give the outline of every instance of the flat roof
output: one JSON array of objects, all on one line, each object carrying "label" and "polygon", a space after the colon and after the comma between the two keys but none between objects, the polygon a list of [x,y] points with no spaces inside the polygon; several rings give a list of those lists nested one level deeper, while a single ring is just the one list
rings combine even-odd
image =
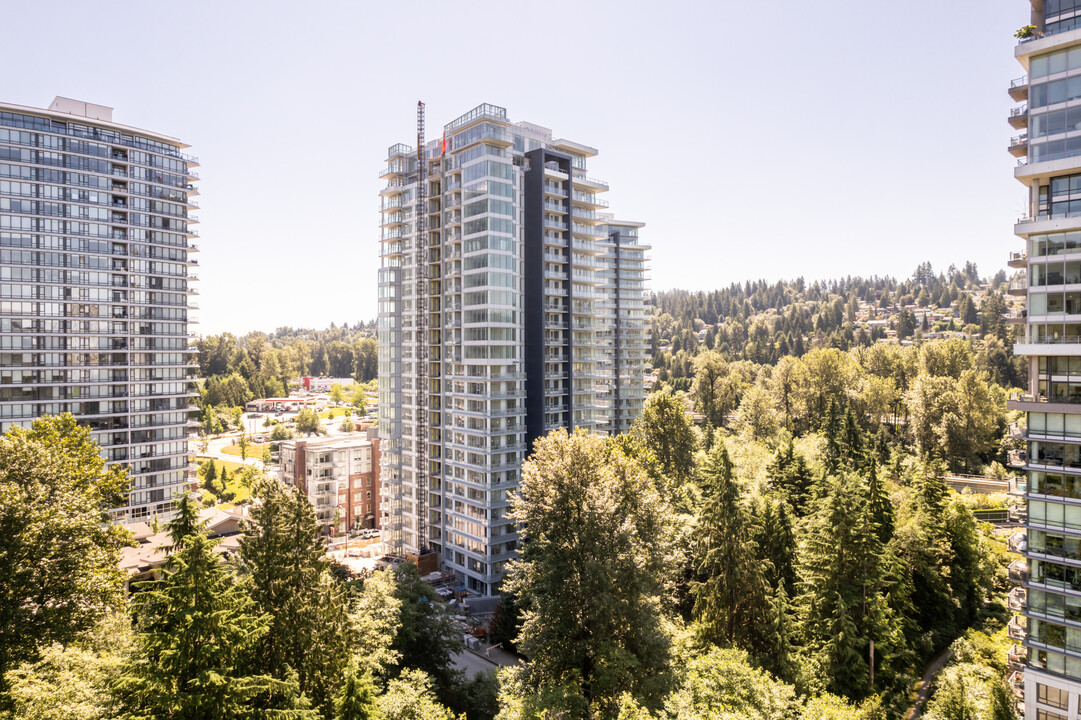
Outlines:
[{"label": "flat roof", "polygon": [[[126,133],[139,135],[168,143],[179,148],[187,148],[191,146],[174,137],[159,133],[117,123],[110,120],[103,120],[78,114],[7,103],[0,103],[0,110],[34,114],[65,122],[70,122],[74,119],[85,124],[104,127]],[[55,100],[68,100],[75,103],[86,104],[81,101],[75,101],[57,96]]]}]

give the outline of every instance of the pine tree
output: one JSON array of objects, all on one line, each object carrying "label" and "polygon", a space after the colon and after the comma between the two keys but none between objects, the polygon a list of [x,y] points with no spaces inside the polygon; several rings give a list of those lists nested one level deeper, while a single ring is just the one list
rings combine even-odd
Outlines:
[{"label": "pine tree", "polygon": [[699,541],[694,551],[695,569],[700,579],[693,584],[694,612],[703,639],[722,646],[734,645],[757,651],[755,633],[768,611],[768,587],[758,555],[748,512],[740,500],[738,484],[725,445],[719,443],[708,455],[698,473],[704,501],[698,523]]},{"label": "pine tree", "polygon": [[241,542],[241,565],[251,582],[251,595],[260,610],[270,616],[270,631],[254,651],[256,671],[284,679],[288,667],[296,672],[300,688],[326,716],[330,715],[332,690],[347,662],[351,634],[344,590],[329,575],[329,564],[312,506],[305,496],[286,487],[278,480],[265,478],[257,481],[253,494],[256,499]]}]

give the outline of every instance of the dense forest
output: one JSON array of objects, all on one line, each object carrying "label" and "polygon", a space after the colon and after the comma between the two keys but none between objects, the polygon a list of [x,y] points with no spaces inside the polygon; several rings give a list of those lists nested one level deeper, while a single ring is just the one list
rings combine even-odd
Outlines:
[{"label": "dense forest", "polygon": [[[218,552],[197,521],[195,499],[185,499],[171,524],[174,551],[160,578],[141,584],[126,598],[116,563],[124,534],[97,522],[126,478],[105,472],[87,433],[69,417],[43,420],[0,438],[0,520],[15,530],[2,550],[26,571],[0,574],[0,591],[17,600],[0,631],[0,711],[21,718],[221,718],[506,720],[547,719],[678,720],[756,718],[771,720],[883,720],[904,716],[913,682],[936,652],[950,644],[958,656],[930,705],[940,720],[1012,718],[1009,691],[1002,682],[1004,545],[974,521],[970,499],[948,491],[935,453],[906,451],[903,426],[885,432],[831,396],[821,414],[809,409],[792,434],[779,423],[765,434],[750,423],[715,429],[692,424],[680,395],[667,387],[650,396],[643,421],[618,438],[558,429],[538,441],[511,505],[521,531],[519,558],[508,563],[503,602],[485,630],[523,658],[517,667],[469,676],[454,666],[461,638],[445,605],[408,562],[360,579],[327,561],[312,507],[304,496],[270,478],[254,478],[252,510],[238,551]],[[61,535],[76,539],[62,548],[46,539]],[[79,569],[61,583],[55,567]],[[48,512],[60,496],[69,512]]]},{"label": "dense forest", "polygon": [[[1010,303],[1004,293],[1005,273],[1000,271],[989,281],[979,279],[975,265],[968,263],[960,271],[952,267],[945,273],[935,274],[929,263],[923,263],[908,280],[848,278],[808,284],[802,279],[771,284],[765,281],[749,282],[706,293],[674,290],[655,293],[651,333],[654,367],[662,370],[662,378],[690,378],[692,360],[702,349],[715,350],[727,360],[746,360],[761,364],[773,364],[787,355],[800,357],[813,348],[831,347],[842,350],[868,346],[888,336],[903,341],[955,333],[999,343],[1008,354],[1013,343],[1013,332],[1005,317]],[[1015,384],[1024,375],[1015,367],[999,378],[1006,384]]]},{"label": "dense forest", "polygon": [[[86,431],[68,417],[47,419],[0,437],[0,524],[11,529],[0,552],[0,592],[14,600],[0,626],[0,718],[197,718],[251,718],[427,720],[698,720],[894,720],[910,709],[912,686],[938,652],[952,650],[924,715],[937,720],[1015,720],[1014,699],[1005,683],[1007,553],[1004,540],[974,518],[973,509],[1008,500],[954,493],[946,482],[950,472],[1007,477],[1006,451],[1022,445],[1011,430],[1023,417],[1006,409],[1006,395],[1024,377],[1012,353],[1003,275],[983,283],[972,266],[937,275],[925,264],[912,278],[747,284],[711,293],[659,292],[653,322],[656,378],[642,420],[615,438],[558,429],[537,441],[509,502],[520,533],[517,558],[508,561],[499,609],[471,630],[520,655],[520,665],[477,675],[464,674],[453,661],[462,648],[451,609],[407,562],[361,578],[326,559],[313,510],[303,494],[253,472],[251,510],[239,548],[221,553],[197,522],[195,498],[185,498],[172,524],[173,553],[161,576],[126,594],[115,562],[125,535],[99,522],[127,483],[119,470],[106,471]],[[256,395],[278,395],[297,374],[323,374],[371,380],[376,369],[373,326],[205,337],[199,344],[204,408],[235,406]],[[49,538],[74,538],[61,548]]]},{"label": "dense forest", "polygon": [[203,407],[229,407],[242,406],[249,400],[266,397],[281,397],[287,394],[290,381],[302,376],[352,377],[359,382],[368,382],[377,376],[377,353],[374,321],[350,326],[335,326],[322,330],[280,328],[272,334],[253,332],[239,338],[229,333],[208,336],[199,340],[197,344],[200,373],[205,380],[200,402]]}]

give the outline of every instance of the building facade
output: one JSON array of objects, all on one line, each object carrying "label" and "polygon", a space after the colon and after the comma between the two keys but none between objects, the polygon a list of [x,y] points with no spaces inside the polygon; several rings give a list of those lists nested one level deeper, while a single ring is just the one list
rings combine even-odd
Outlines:
[{"label": "building facade", "polygon": [[283,441],[280,447],[280,469],[282,480],[307,495],[315,510],[317,520],[329,534],[343,534],[349,530],[378,527],[380,512],[380,443],[375,426],[362,431],[318,439],[299,439]]},{"label": "building facade", "polygon": [[[399,144],[389,148],[381,200],[381,267],[379,271],[379,429],[383,444],[383,534],[391,552],[408,555],[434,551],[444,568],[456,572],[473,593],[493,593],[519,539],[509,516],[509,493],[517,487],[521,465],[533,440],[558,427],[585,427],[601,432],[620,432],[641,415],[648,325],[645,291],[646,247],[637,237],[642,223],[620,221],[605,213],[608,183],[587,176],[587,163],[598,151],[575,141],[554,138],[550,130],[525,122],[510,123],[504,108],[483,104],[442,127],[441,138],[417,147]],[[423,112],[418,117],[418,138],[424,134]]]},{"label": "building facade", "polygon": [[1012,398],[1008,407],[1026,412],[1026,428],[1014,431],[1026,441],[1026,451],[1014,453],[1010,463],[1025,473],[1011,481],[1011,492],[1024,498],[1025,530],[1010,537],[1010,547],[1025,557],[1010,566],[1010,578],[1018,583],[1007,601],[1016,614],[1007,631],[1016,644],[1009,650],[1010,682],[1028,720],[1074,720],[1080,717],[1078,702],[1081,697],[1081,130],[1081,29],[1077,29],[1081,11],[1071,0],[1031,0],[1031,23],[1036,31],[1016,45],[1015,55],[1027,74],[1011,83],[1009,94],[1018,104],[1009,115],[1010,126],[1022,132],[1012,139],[1009,150],[1019,161],[1013,173],[1028,191],[1028,211],[1015,225],[1015,233],[1025,241],[1025,252],[1010,254],[1009,265],[1022,271],[1009,286],[1010,293],[1026,296],[1027,311],[1013,320],[1024,325],[1024,338],[1015,343],[1014,352],[1029,359],[1029,393]]},{"label": "building facade", "polygon": [[174,138],[113,123],[110,108],[57,97],[47,110],[0,103],[0,430],[27,425],[38,416],[69,412],[89,426],[107,461],[129,465],[132,481],[128,505],[111,511],[115,522],[170,517],[174,498],[187,488],[189,419],[196,371],[190,332],[195,259],[194,202],[197,161],[181,151],[189,146]]}]

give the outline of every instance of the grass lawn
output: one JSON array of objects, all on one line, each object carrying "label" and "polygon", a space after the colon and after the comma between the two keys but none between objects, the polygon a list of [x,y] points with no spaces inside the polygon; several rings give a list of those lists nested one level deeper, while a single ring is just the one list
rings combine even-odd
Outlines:
[{"label": "grass lawn", "polygon": [[[262,459],[263,452],[263,448],[270,444],[248,443],[247,458]],[[239,457],[241,456],[241,450],[239,445],[227,445],[222,448],[222,453]]]},{"label": "grass lawn", "polygon": [[[235,497],[229,503],[238,503],[248,499],[250,495],[250,489],[246,487],[242,484],[238,475],[238,470],[246,466],[242,463],[226,461],[214,459],[215,464],[219,477],[223,468],[229,471],[230,479],[226,486],[227,491],[235,492]],[[201,488],[200,489],[200,495],[206,500],[212,503],[215,499],[212,494]],[[207,462],[210,458],[198,458],[200,464]],[[200,482],[203,480],[200,475]]]},{"label": "grass lawn", "polygon": [[318,416],[322,419],[333,419],[334,417],[345,416],[347,410],[353,409],[355,414],[355,409],[342,407],[322,411]]}]

